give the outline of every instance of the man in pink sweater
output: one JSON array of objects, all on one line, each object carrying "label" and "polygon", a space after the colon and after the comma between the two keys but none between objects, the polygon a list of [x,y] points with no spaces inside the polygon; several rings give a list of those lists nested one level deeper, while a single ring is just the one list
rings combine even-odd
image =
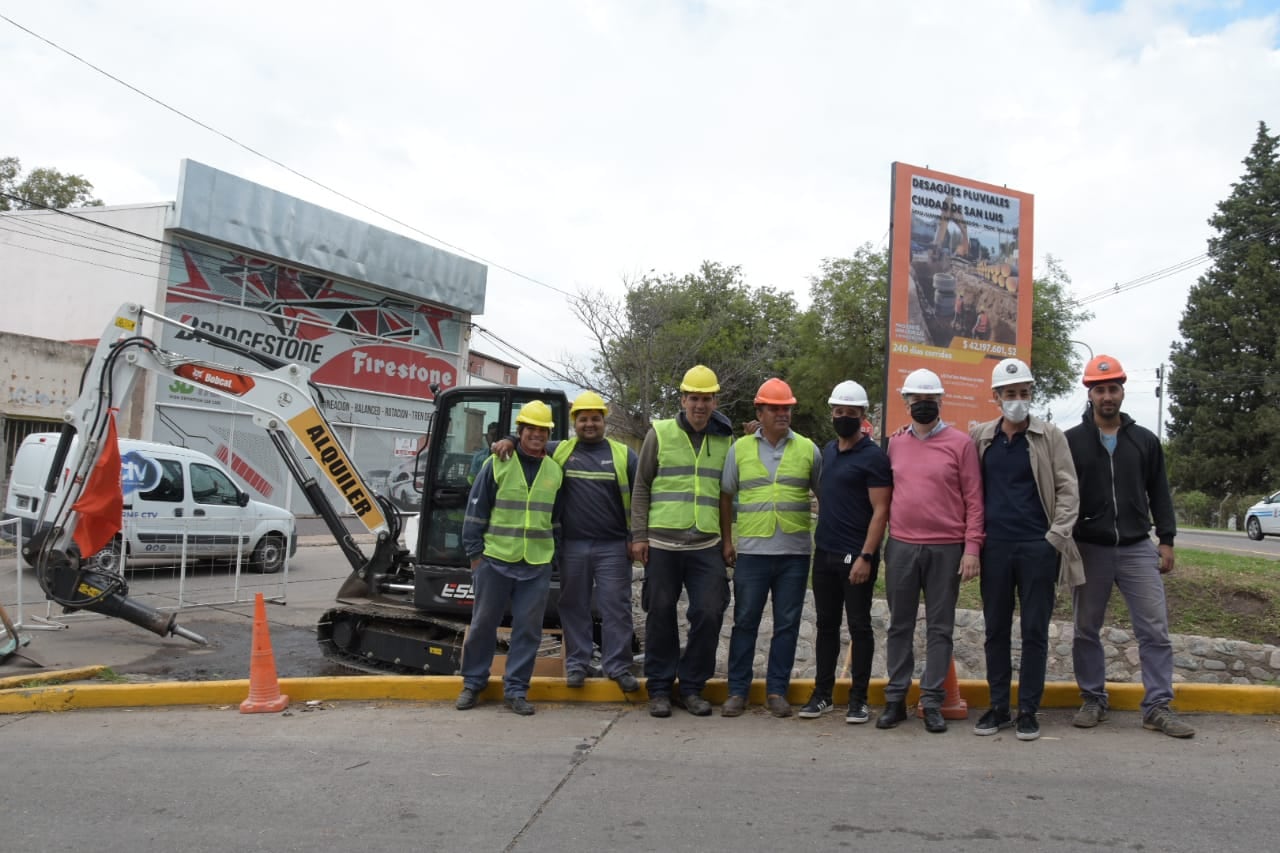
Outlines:
[{"label": "man in pink sweater", "polygon": [[913,423],[890,438],[888,452],[895,484],[890,506],[889,538],[885,550],[886,596],[891,616],[886,645],[888,683],[885,689],[886,705],[875,726],[889,730],[907,719],[906,698],[914,668],[913,639],[921,591],[926,601],[927,662],[920,683],[924,721],[927,731],[940,734],[948,728],[941,711],[945,680],[952,656],[955,609],[960,582],[979,576],[979,556],[984,540],[984,507],[981,471],[976,450],[966,431],[950,427],[939,419],[943,391],[939,376],[925,368],[909,373],[901,390]]}]

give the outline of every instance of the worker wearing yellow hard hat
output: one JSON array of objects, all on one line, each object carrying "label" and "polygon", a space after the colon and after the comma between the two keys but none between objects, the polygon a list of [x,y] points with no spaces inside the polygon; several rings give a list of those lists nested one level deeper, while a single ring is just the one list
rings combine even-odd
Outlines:
[{"label": "worker wearing yellow hard hat", "polygon": [[[773,630],[766,668],[766,709],[777,718],[792,716],[788,695],[812,555],[810,492],[818,489],[822,460],[816,444],[791,430],[791,418],[796,399],[789,385],[780,378],[770,378],[760,386],[754,399],[758,429],[734,442],[728,452],[720,479],[720,521],[724,561],[733,567],[734,612],[728,664],[729,695],[722,709],[722,716],[735,717],[744,713],[753,676],[757,634],[766,599],[772,599]],[[732,526],[736,497],[738,542],[735,548]]]},{"label": "worker wearing yellow hard hat", "polygon": [[[644,599],[647,611],[645,671],[652,717],[670,717],[672,703],[700,717],[711,714],[711,705],[701,694],[708,679],[714,674],[720,631],[728,600],[727,576],[721,548],[719,489],[721,472],[733,437],[729,420],[716,410],[720,384],[714,371],[703,364],[688,368],[679,384],[682,406],[675,418],[653,421],[640,450],[632,498],[632,559],[645,563]],[[677,609],[682,590],[688,594],[688,633],[683,655],[680,648]]]},{"label": "worker wearing yellow hard hat", "polygon": [[464,686],[455,704],[460,711],[472,709],[488,683],[497,640],[497,630],[509,608],[511,615],[511,640],[503,682],[505,706],[524,717],[535,712],[527,696],[541,635],[553,560],[560,543],[562,468],[546,454],[546,445],[554,422],[551,407],[539,399],[526,402],[516,416],[518,442],[515,455],[505,459],[489,456],[471,486],[461,542],[472,564],[474,605],[470,628],[464,644],[461,671]]}]

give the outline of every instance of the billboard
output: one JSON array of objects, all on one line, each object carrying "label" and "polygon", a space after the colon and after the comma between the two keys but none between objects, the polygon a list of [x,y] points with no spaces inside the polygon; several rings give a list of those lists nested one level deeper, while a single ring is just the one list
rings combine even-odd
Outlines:
[{"label": "billboard", "polygon": [[939,374],[945,389],[943,420],[962,428],[997,417],[999,411],[991,401],[990,372],[1000,358],[1019,357],[1031,364],[1033,196],[1026,193],[897,162],[892,167],[889,303],[885,424],[888,432],[908,420],[905,408],[898,403],[898,391],[908,373],[923,366]]}]

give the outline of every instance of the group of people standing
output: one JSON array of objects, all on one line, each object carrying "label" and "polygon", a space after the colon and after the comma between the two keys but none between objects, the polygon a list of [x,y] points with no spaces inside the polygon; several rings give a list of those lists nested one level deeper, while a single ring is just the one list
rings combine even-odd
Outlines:
[{"label": "group of people standing", "polygon": [[[776,717],[792,716],[788,695],[806,590],[812,580],[816,618],[814,690],[798,716],[813,719],[832,711],[842,623],[846,618],[851,642],[847,723],[869,723],[868,691],[875,645],[871,612],[882,542],[887,606],[885,705],[874,725],[890,730],[908,719],[906,699],[914,671],[914,637],[921,594],[925,602],[926,661],[920,681],[920,708],[928,732],[948,730],[942,711],[960,583],[979,577],[986,625],[985,651],[991,704],[973,730],[983,736],[1015,726],[1018,740],[1036,740],[1047,659],[1049,625],[1059,582],[1071,589],[1075,614],[1073,661],[1083,703],[1072,723],[1089,728],[1107,719],[1106,666],[1099,634],[1113,585],[1125,596],[1138,640],[1144,686],[1143,726],[1180,738],[1195,731],[1171,711],[1173,662],[1161,574],[1173,570],[1174,515],[1159,440],[1121,412],[1126,376],[1117,359],[1103,355],[1090,360],[1083,375],[1090,401],[1082,421],[1065,432],[1029,413],[1035,379],[1024,361],[1005,358],[992,371],[992,397],[1001,415],[966,432],[942,420],[943,383],[932,370],[914,370],[899,389],[912,421],[890,438],[886,452],[870,437],[867,391],[852,379],[837,384],[828,400],[836,438],[821,447],[790,429],[795,397],[785,381],[771,377],[755,394],[755,429],[735,440],[731,423],[717,410],[718,378],[703,364],[685,372],[677,417],[653,422],[638,454],[604,436],[605,401],[588,391],[571,406],[577,438],[547,447],[551,409],[538,402],[523,406],[514,457],[500,442],[473,485],[462,539],[475,568],[475,612],[464,652],[458,709],[472,708],[488,680],[498,622],[508,604],[512,613],[511,651],[504,679],[505,704],[518,714],[534,713],[527,697],[554,553],[561,553],[561,612],[568,686],[584,684],[592,652],[592,588],[602,624],[602,670],[629,694],[641,687],[630,671],[632,560],[645,565],[641,604],[646,614],[644,671],[650,715],[669,718],[675,705],[698,717],[713,714],[703,689],[712,676],[732,584],[733,619],[723,717],[739,717],[747,708],[759,626],[767,601],[774,617],[765,678],[765,708]],[[1017,703],[1013,704],[1011,637],[1015,604],[1019,612],[1022,644]],[[681,649],[677,604],[686,595],[686,641]]]}]

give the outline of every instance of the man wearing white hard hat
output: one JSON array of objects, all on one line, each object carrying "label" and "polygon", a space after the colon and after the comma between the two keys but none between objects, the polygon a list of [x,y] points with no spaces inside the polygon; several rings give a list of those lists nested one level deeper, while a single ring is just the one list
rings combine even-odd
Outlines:
[{"label": "man wearing white hard hat", "polygon": [[948,729],[941,708],[945,695],[945,681],[951,663],[956,604],[960,582],[978,577],[984,533],[982,479],[976,448],[966,432],[951,427],[939,418],[944,389],[936,373],[920,368],[908,375],[900,391],[913,421],[889,439],[888,452],[893,474],[893,491],[890,506],[890,535],[885,550],[886,596],[891,614],[886,640],[887,681],[885,709],[875,724],[878,729],[891,729],[907,719],[906,697],[914,669],[913,639],[921,592],[926,602],[927,661],[920,683],[920,702],[927,732],[942,733]]},{"label": "man wearing white hard hat", "polygon": [[[1079,505],[1075,467],[1065,435],[1058,427],[1030,414],[1034,377],[1028,365],[1017,358],[1006,358],[994,367],[991,384],[993,401],[1001,409],[1001,416],[971,429],[982,467],[984,490],[985,541],[982,553],[981,587],[985,625],[985,650],[990,706],[973,729],[976,735],[987,736],[1014,725],[1017,740],[1035,741],[1040,733],[1037,715],[1044,688],[1049,628],[1059,578],[1072,588],[1084,582],[1084,569],[1072,536]],[[1020,615],[1021,654],[1016,715],[1011,704],[1011,634],[1015,602]]]}]

